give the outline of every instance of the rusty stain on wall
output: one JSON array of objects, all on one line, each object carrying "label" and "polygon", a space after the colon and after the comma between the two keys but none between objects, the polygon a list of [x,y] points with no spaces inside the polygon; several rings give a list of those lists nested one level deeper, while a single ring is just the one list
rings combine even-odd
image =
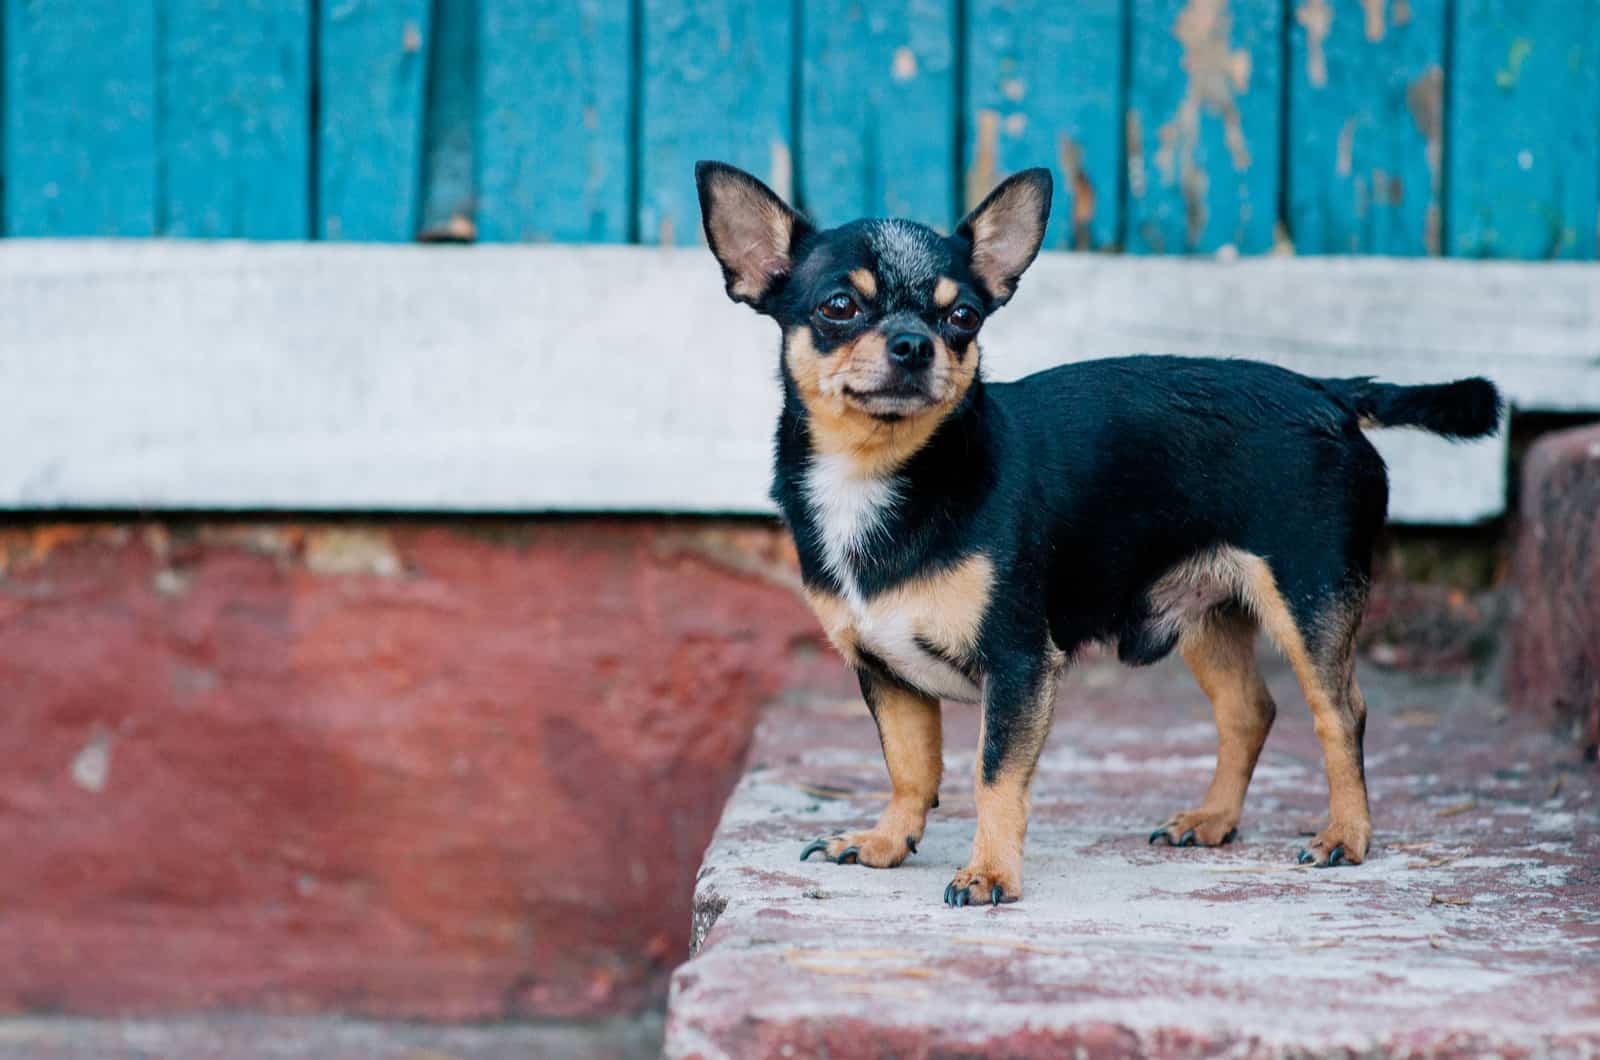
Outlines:
[{"label": "rusty stain on wall", "polygon": [[1226,0],[1189,0],[1174,25],[1174,35],[1183,48],[1182,66],[1187,75],[1187,89],[1174,116],[1159,129],[1155,162],[1166,184],[1178,183],[1185,205],[1188,241],[1191,246],[1198,243],[1208,221],[1209,176],[1197,159],[1202,113],[1209,113],[1222,118],[1225,141],[1236,172],[1248,171],[1251,159],[1237,102],[1238,96],[1248,91],[1251,69],[1250,52],[1230,47],[1232,20]]},{"label": "rusty stain on wall", "polygon": [[1082,147],[1067,134],[1061,133],[1058,137],[1058,165],[1073,193],[1071,216],[1072,233],[1070,246],[1077,250],[1088,250],[1093,248],[1092,225],[1097,207],[1096,194],[1093,184],[1084,169]]},{"label": "rusty stain on wall", "polygon": [[1305,0],[1296,13],[1297,20],[1305,32],[1307,57],[1307,77],[1310,84],[1318,89],[1327,85],[1327,68],[1325,43],[1331,29],[1334,13],[1327,0]]},{"label": "rusty stain on wall", "polygon": [[1430,176],[1430,198],[1424,221],[1424,248],[1429,255],[1439,255],[1442,251],[1441,217],[1439,203],[1442,182],[1444,97],[1444,75],[1439,65],[1431,65],[1418,77],[1408,84],[1406,92],[1407,108],[1425,143],[1425,156]]},{"label": "rusty stain on wall", "polygon": [[966,175],[965,199],[968,210],[975,208],[997,183],[997,157],[1000,122],[1000,113],[992,109],[979,109],[977,116],[977,133],[973,159]]}]

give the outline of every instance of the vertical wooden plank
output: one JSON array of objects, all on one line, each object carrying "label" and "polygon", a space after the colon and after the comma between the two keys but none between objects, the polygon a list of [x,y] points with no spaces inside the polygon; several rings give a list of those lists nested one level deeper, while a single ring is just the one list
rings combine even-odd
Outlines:
[{"label": "vertical wooden plank", "polygon": [[479,235],[486,240],[623,241],[628,237],[630,122],[633,89],[631,5],[623,0],[483,0],[481,51],[483,68],[479,155]]},{"label": "vertical wooden plank", "polygon": [[1445,0],[1294,0],[1290,86],[1292,132],[1288,160],[1288,227],[1298,253],[1440,254],[1443,155]]},{"label": "vertical wooden plank", "polygon": [[1128,143],[1128,249],[1139,253],[1214,252],[1227,247],[1246,254],[1267,251],[1273,244],[1279,192],[1283,6],[1280,0],[1133,0]]},{"label": "vertical wooden plank", "polygon": [[308,0],[163,0],[160,147],[165,176],[160,191],[159,232],[174,236],[294,239],[309,235],[310,145],[310,10]]},{"label": "vertical wooden plank", "polygon": [[756,174],[787,198],[792,192],[791,92],[792,4],[754,0],[644,0],[643,55],[639,224],[641,241],[661,244],[692,243],[702,238],[692,167],[697,159],[721,160]]},{"label": "vertical wooden plank", "polygon": [[1118,188],[1123,117],[1123,0],[1079,0],[1070,4],[1041,0],[968,0],[965,203],[970,209],[1002,178],[1017,170],[1041,164],[1053,166],[1056,191],[1045,247],[1060,249],[1105,249],[1117,243],[1120,225]]},{"label": "vertical wooden plank", "polygon": [[435,11],[424,105],[424,145],[419,238],[432,241],[471,241],[475,236],[475,150],[480,68],[479,63],[480,13],[478,0],[442,0]]},{"label": "vertical wooden plank", "polygon": [[329,240],[406,241],[414,237],[419,217],[420,160],[423,134],[423,92],[430,35],[430,0],[321,0],[318,67],[320,87],[318,181],[319,235]]},{"label": "vertical wooden plank", "polygon": [[1448,211],[1450,253],[1460,256],[1526,258],[1593,258],[1596,253],[1597,204],[1600,200],[1600,0],[1459,0],[1455,3],[1453,68],[1450,72]]},{"label": "vertical wooden plank", "polygon": [[4,141],[4,211],[8,234],[24,236],[148,236],[155,231],[158,172],[157,158],[156,19],[155,0],[4,0],[4,96],[6,103]]},{"label": "vertical wooden plank", "polygon": [[955,113],[954,53],[957,32],[954,0],[887,0],[878,4],[856,0],[812,0],[802,8],[802,70],[799,190],[808,210],[822,223],[834,224],[864,216],[905,217],[949,230],[955,201]]}]

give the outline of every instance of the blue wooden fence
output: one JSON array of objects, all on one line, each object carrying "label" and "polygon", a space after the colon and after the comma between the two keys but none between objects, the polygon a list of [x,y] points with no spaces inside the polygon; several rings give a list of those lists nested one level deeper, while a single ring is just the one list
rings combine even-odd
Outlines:
[{"label": "blue wooden fence", "polygon": [[13,236],[158,236],[401,241],[422,238],[683,243],[699,238],[690,167],[697,157],[723,158],[760,174],[824,222],[891,212],[944,226],[1010,170],[1043,162],[1055,168],[1060,193],[1048,245],[1151,253],[1262,252],[1289,244],[1301,252],[1593,259],[1600,225],[1600,0],[406,0],[0,0],[0,231]]}]

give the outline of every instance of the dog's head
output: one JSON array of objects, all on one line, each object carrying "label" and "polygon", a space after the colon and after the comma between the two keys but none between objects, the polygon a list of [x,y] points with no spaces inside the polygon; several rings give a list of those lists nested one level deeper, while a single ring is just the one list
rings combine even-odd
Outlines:
[{"label": "dog's head", "polygon": [[1049,170],[1032,168],[1002,182],[947,238],[918,223],[900,220],[862,220],[819,232],[755,177],[720,163],[700,162],[696,174],[707,241],[722,267],[729,296],[776,320],[784,331],[784,371],[810,415],[819,445],[857,451],[873,442],[927,431],[961,402],[977,373],[977,337],[987,317],[1007,302],[1040,247],[1049,213],[1052,187]]}]

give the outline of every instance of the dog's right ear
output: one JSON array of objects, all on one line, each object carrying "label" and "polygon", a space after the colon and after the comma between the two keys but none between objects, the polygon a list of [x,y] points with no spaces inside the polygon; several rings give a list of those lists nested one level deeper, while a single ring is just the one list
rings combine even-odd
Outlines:
[{"label": "dog's right ear", "polygon": [[760,308],[777,283],[791,273],[794,247],[811,229],[810,225],[758,179],[732,166],[703,160],[694,167],[707,243],[723,269],[727,293],[732,299]]}]

